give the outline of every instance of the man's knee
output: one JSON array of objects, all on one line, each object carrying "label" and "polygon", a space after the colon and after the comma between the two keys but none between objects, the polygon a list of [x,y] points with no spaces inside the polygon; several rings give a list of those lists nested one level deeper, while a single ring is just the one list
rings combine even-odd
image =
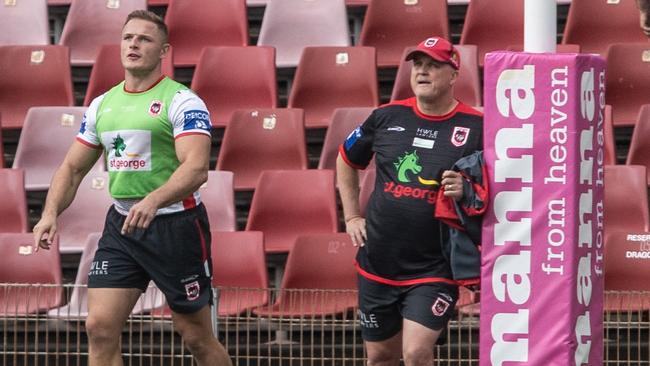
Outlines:
[{"label": "man's knee", "polygon": [[404,361],[405,365],[410,366],[431,365],[433,360],[433,345],[424,345],[421,344],[417,345],[405,345],[403,352]]},{"label": "man's knee", "polygon": [[367,362],[368,366],[395,366],[399,364],[400,358],[399,353],[387,348],[377,348],[373,350],[368,350],[367,357]]},{"label": "man's knee", "polygon": [[107,317],[102,317],[93,315],[89,315],[85,323],[86,331],[91,342],[104,345],[119,344],[119,337],[121,333],[121,324],[118,324],[113,320]]}]

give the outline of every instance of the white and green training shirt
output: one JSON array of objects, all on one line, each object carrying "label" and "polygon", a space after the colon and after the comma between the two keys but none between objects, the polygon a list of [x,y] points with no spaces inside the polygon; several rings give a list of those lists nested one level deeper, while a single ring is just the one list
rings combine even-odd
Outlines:
[{"label": "white and green training shirt", "polygon": [[[129,92],[124,89],[124,81],[93,100],[85,114],[77,137],[77,141],[94,148],[103,148],[109,175],[109,190],[118,212],[126,215],[131,207],[148,194],[166,183],[179,164],[175,149],[175,139],[192,134],[202,134],[210,136],[211,124],[208,111],[203,101],[187,87],[164,76],[148,90],[141,92]],[[200,203],[200,194],[196,191],[190,197],[159,210],[158,214],[176,212],[194,207]]]}]

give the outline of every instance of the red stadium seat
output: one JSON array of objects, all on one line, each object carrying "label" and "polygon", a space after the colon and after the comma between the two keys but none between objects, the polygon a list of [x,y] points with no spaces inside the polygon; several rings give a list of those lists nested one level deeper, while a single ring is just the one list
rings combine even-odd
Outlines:
[{"label": "red stadium seat", "polygon": [[275,50],[270,47],[252,47],[208,47],[204,49],[193,76],[191,87],[205,102],[210,112],[213,126],[220,127],[225,127],[230,119],[233,111],[240,109],[255,108],[277,108],[277,87],[275,69]]},{"label": "red stadium seat", "polygon": [[108,209],[113,203],[108,191],[108,172],[92,171],[86,175],[79,187],[73,203],[58,217],[58,226],[60,238],[60,251],[65,254],[72,253],[82,253],[87,243],[87,237],[90,233],[102,231]]},{"label": "red stadium seat", "polygon": [[201,200],[206,207],[211,229],[221,231],[236,231],[236,217],[233,184],[233,173],[228,171],[220,171],[210,170],[208,173],[208,181],[200,187],[200,192]]},{"label": "red stadium seat", "polygon": [[353,130],[364,122],[371,113],[374,108],[370,107],[352,107],[348,108],[336,108],[333,113],[331,119],[331,124],[328,128],[323,142],[323,146],[319,160],[318,169],[336,169],[336,162],[339,147]]},{"label": "red stadium seat", "polygon": [[307,153],[304,129],[304,112],[300,109],[251,109],[235,111],[225,131],[216,166],[216,170],[225,170],[234,172],[234,190],[250,190],[254,189],[260,174],[264,170],[296,170],[308,168]]},{"label": "red stadium seat", "polygon": [[634,126],[640,107],[644,104],[650,103],[650,43],[628,43],[611,45],[607,51],[606,96],[606,103],[612,106],[613,125],[616,127],[621,126]]},{"label": "red stadium seat", "polygon": [[524,1],[518,0],[472,0],[469,4],[461,36],[460,45],[470,44],[477,45],[478,49],[478,61],[480,66],[483,66],[484,57],[486,53],[496,50],[505,50],[509,45],[524,44]]},{"label": "red stadium seat", "polygon": [[100,46],[106,44],[119,44],[121,40],[121,32],[125,21],[128,14],[135,10],[147,8],[147,0],[72,0],[66,19],[59,44],[70,47],[71,53],[70,59],[73,66],[90,66],[94,64]]},{"label": "red stadium seat", "polygon": [[606,294],[604,308],[605,312],[626,312],[644,310],[650,310],[650,281],[646,280],[650,277],[650,266],[648,266],[648,257],[642,257],[650,252],[642,247],[647,245],[650,239],[650,232],[637,231],[613,232],[605,234],[604,251],[604,274]]},{"label": "red stadium seat", "polygon": [[344,107],[376,107],[378,103],[378,91],[375,49],[370,47],[306,47],[299,63],[289,97],[288,104],[289,108],[301,108],[305,110],[305,128],[319,128],[328,127],[334,109]]},{"label": "red stadium seat", "polygon": [[253,312],[260,316],[282,317],[319,316],[332,315],[342,313],[357,307],[357,275],[353,264],[357,249],[353,246],[348,233],[332,233],[330,234],[315,234],[298,236],[287,260],[286,269],[282,282],[278,298],[272,306],[256,308]]},{"label": "red stadium seat", "polygon": [[[73,289],[68,304],[58,308],[52,309],[48,312],[48,316],[52,317],[74,319],[87,317],[88,313],[88,291],[87,287],[88,281],[88,277],[101,234],[101,232],[91,233],[86,237],[84,248],[81,256]],[[164,303],[164,297],[160,291],[151,283],[147,290],[141,297],[134,307],[133,314],[141,313],[147,309],[160,308]]]},{"label": "red stadium seat", "polygon": [[605,105],[604,126],[604,165],[614,165],[617,163],[616,148],[615,136],[613,124],[612,119],[612,109],[610,105]]},{"label": "red stadium seat", "polygon": [[268,0],[262,21],[257,46],[273,46],[277,52],[277,67],[283,68],[288,67],[296,67],[299,61],[304,48],[308,46],[351,46],[347,15],[344,0],[317,0],[313,1],[295,0]]},{"label": "red stadium seat", "polygon": [[[461,62],[458,79],[454,87],[454,96],[459,100],[471,106],[478,106],[482,105],[482,90],[479,71],[477,53],[477,47],[474,45],[455,45],[454,47],[459,51]],[[410,98],[414,95],[410,83],[412,61],[405,61],[406,56],[415,46],[404,49],[398,69],[393,88],[391,97],[391,101]]]},{"label": "red stadium seat", "polygon": [[223,316],[240,314],[252,308],[266,305],[269,299],[268,288],[269,284],[264,247],[264,240],[263,233],[255,231],[223,232],[212,231],[213,286],[220,288],[219,294],[218,315]]},{"label": "red stadium seat", "polygon": [[[120,59],[120,44],[102,45],[99,49],[95,63],[92,68],[89,79],[83,104],[88,107],[94,98],[106,92],[111,88],[124,80],[125,72]],[[172,78],[174,77],[173,56],[173,49],[170,47],[167,57],[162,60],[162,73]]]},{"label": "red stadium seat", "polygon": [[[21,168],[25,170],[25,187],[26,191],[48,190],[54,173],[63,160],[70,146],[78,132],[86,107],[32,107],[28,111],[18,144],[12,168]],[[103,170],[103,163],[95,164],[95,169]]]},{"label": "red stadium seat", "polygon": [[1,123],[2,119],[1,116],[1,112],[0,114],[0,169],[5,168],[4,146],[3,140],[2,127]]},{"label": "red stadium seat", "polygon": [[245,0],[184,0],[182,1],[171,1],[166,11],[165,20],[169,30],[169,43],[175,46],[174,66],[179,67],[195,66],[199,60],[203,48],[209,46],[248,46],[248,26]]},{"label": "red stadium seat", "polygon": [[572,0],[566,22],[562,44],[579,44],[583,53],[596,53],[604,55],[609,45],[617,43],[638,42],[648,42],[639,25],[639,11],[634,0]]},{"label": "red stadium seat", "polygon": [[447,0],[440,0],[418,1],[417,2],[374,0],[369,2],[365,15],[358,44],[362,46],[375,47],[377,52],[377,67],[397,67],[400,63],[405,45],[416,45],[426,38],[433,36],[438,36],[449,39],[449,21],[447,15]]},{"label": "red stadium seat", "polygon": [[[629,148],[626,164],[631,165],[641,165],[650,168],[650,104],[646,104],[641,106],[636,124],[633,131]],[[647,181],[650,186],[650,176],[649,174]]]},{"label": "red stadium seat", "polygon": [[23,169],[0,169],[0,197],[3,197],[0,201],[0,232],[15,233],[24,233],[28,231],[28,223],[27,202],[24,179],[25,174]]},{"label": "red stadium seat", "polygon": [[69,58],[69,51],[68,47],[44,45],[46,46],[0,46],[0,109],[2,113],[2,120],[0,124],[6,129],[17,129],[21,128],[28,109],[33,106],[74,106],[74,99]]},{"label": "red stadium seat", "polygon": [[646,167],[637,165],[614,165],[612,166],[605,166],[604,201],[605,234],[621,231],[631,232],[640,231],[648,231],[649,225],[648,198],[646,178]]},{"label": "red stadium seat", "polygon": [[64,300],[62,286],[62,277],[60,255],[56,249],[58,245],[58,238],[55,236],[52,250],[41,250],[35,252],[33,247],[34,239],[33,233],[0,233],[0,256],[2,260],[0,267],[0,316],[14,317],[20,315],[24,315],[38,313],[61,305]]},{"label": "red stadium seat", "polygon": [[330,170],[301,170],[279,171],[262,171],[253,196],[246,227],[246,231],[263,231],[265,236],[265,248],[268,253],[285,253],[290,251],[297,236],[304,234],[319,233],[333,233],[338,231],[338,223],[334,179],[334,172]]},{"label": "red stadium seat", "polygon": [[48,13],[47,0],[30,0],[28,1],[5,1],[3,6],[0,6],[0,23],[3,29],[0,33],[0,45],[45,45],[50,44]]}]

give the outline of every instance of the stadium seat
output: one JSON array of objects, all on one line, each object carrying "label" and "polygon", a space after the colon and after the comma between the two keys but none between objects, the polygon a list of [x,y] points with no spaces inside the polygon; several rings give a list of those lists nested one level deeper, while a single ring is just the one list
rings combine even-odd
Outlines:
[{"label": "stadium seat", "polygon": [[171,0],[148,0],[147,3],[149,7],[154,6],[168,6],[170,1]]},{"label": "stadium seat", "polygon": [[205,102],[211,114],[211,120],[214,127],[225,127],[230,119],[233,112],[238,109],[257,108],[277,108],[277,87],[275,69],[275,50],[270,47],[207,47],[203,50],[192,79],[191,87]]},{"label": "stadium seat", "polygon": [[1,121],[2,121],[1,112],[0,114],[0,169],[6,168],[5,167],[5,163],[4,148],[4,144]]},{"label": "stadium seat", "polygon": [[[63,160],[70,146],[78,132],[86,107],[32,107],[28,111],[18,144],[13,165],[13,169],[20,168],[25,169],[25,190],[30,191],[47,191],[54,173]],[[103,163],[95,164],[95,169],[103,170]]]},{"label": "stadium seat", "polygon": [[248,46],[248,26],[245,0],[184,0],[170,2],[166,12],[165,19],[169,32],[169,43],[175,46],[174,66],[179,67],[191,67],[197,64],[203,48],[209,46]]},{"label": "stadium seat", "polygon": [[[627,158],[626,164],[631,165],[640,165],[644,166],[648,169],[650,169],[650,104],[645,104],[640,108],[637,120],[632,135]],[[650,176],[649,174],[647,181],[650,186]]]},{"label": "stadium seat", "polygon": [[336,162],[339,147],[353,130],[364,122],[374,109],[371,107],[350,107],[348,108],[336,108],[333,113],[331,119],[331,124],[328,128],[324,137],[323,146],[319,160],[318,169],[336,169]]},{"label": "stadium seat", "polygon": [[439,36],[449,39],[449,22],[447,14],[447,0],[434,0],[410,2],[406,1],[371,0],[368,5],[361,30],[358,46],[376,47],[378,67],[397,67],[400,63],[405,45],[416,45],[426,38],[433,36]]},{"label": "stadium seat", "polygon": [[278,68],[297,67],[303,50],[306,46],[350,46],[351,42],[346,9],[344,0],[268,0],[262,21],[257,45],[275,47],[277,52],[276,64]]},{"label": "stadium seat", "polygon": [[27,201],[24,181],[25,173],[23,169],[0,169],[0,197],[3,197],[0,201],[0,232],[13,233],[26,233],[29,229],[28,224]]},{"label": "stadium seat", "polygon": [[375,49],[371,47],[306,47],[303,53],[295,75],[288,102],[288,108],[301,108],[305,110],[305,128],[321,128],[329,126],[333,110],[342,107],[375,107],[379,104]]},{"label": "stadium seat", "polygon": [[[478,106],[482,105],[482,91],[480,75],[478,64],[477,49],[476,45],[455,45],[454,47],[459,51],[461,62],[458,79],[454,87],[454,96],[459,100],[471,106]],[[404,49],[397,72],[391,96],[391,101],[409,98],[414,96],[410,83],[410,79],[412,66],[412,61],[405,61],[406,56],[415,46]]]},{"label": "stadium seat", "polygon": [[472,0],[468,6],[460,41],[460,45],[472,44],[478,46],[478,61],[481,68],[483,65],[485,53],[497,50],[505,50],[509,45],[524,44],[524,1],[518,0]]},{"label": "stadium seat", "polygon": [[583,53],[595,53],[604,55],[609,45],[617,43],[638,42],[647,42],[647,38],[643,33],[639,25],[639,11],[634,0],[572,0],[567,17],[562,44],[579,44]]},{"label": "stadium seat", "polygon": [[[88,277],[101,234],[100,232],[88,233],[79,263],[73,289],[68,303],[64,306],[52,309],[48,313],[48,317],[73,319],[84,318],[88,316],[88,292],[87,287],[88,281]],[[143,294],[134,307],[133,311],[134,315],[148,310],[161,307],[164,303],[164,296],[151,282],[147,291]]]},{"label": "stadium seat", "polygon": [[90,233],[102,231],[108,209],[113,203],[108,191],[108,173],[96,170],[88,173],[78,188],[77,193],[73,202],[58,218],[58,226],[60,238],[60,252],[64,254],[75,253],[82,253],[86,245],[87,237]]},{"label": "stadium seat", "polygon": [[[104,93],[114,86],[124,80],[125,73],[120,58],[120,44],[111,44],[109,45],[102,45],[99,49],[95,63],[92,68],[89,79],[83,104],[88,107],[94,98]],[[173,52],[171,46],[168,54],[162,61],[162,73],[172,78],[174,77]]]},{"label": "stadium seat", "polygon": [[225,131],[218,157],[216,169],[234,172],[234,190],[250,190],[254,189],[260,174],[264,170],[296,170],[308,168],[307,153],[304,128],[304,112],[300,109],[251,109],[235,111]]},{"label": "stadium seat", "polygon": [[2,119],[1,124],[4,129],[17,129],[21,128],[28,109],[33,106],[74,106],[74,99],[68,48],[61,46],[43,45],[45,46],[0,46],[0,109],[2,113]]},{"label": "stadium seat", "polygon": [[265,254],[263,233],[257,231],[219,232],[212,230],[212,238],[213,286],[219,288],[218,316],[238,315],[250,309],[267,304],[269,299],[268,289],[269,283]]},{"label": "stadium seat", "polygon": [[334,179],[334,172],[330,170],[315,170],[311,170],[265,171],[261,174],[254,192],[246,227],[246,231],[263,231],[265,238],[265,249],[267,253],[285,253],[290,251],[297,236],[302,234],[319,233],[325,232],[330,233],[337,232],[338,223]]},{"label": "stadium seat", "polygon": [[631,232],[640,231],[648,231],[649,224],[648,199],[646,176],[646,167],[637,165],[615,165],[611,166],[605,166],[604,199],[604,216],[605,234],[621,231]]},{"label": "stadium seat", "polygon": [[211,229],[221,231],[236,231],[236,216],[233,183],[233,173],[229,171],[220,171],[210,170],[208,173],[208,181],[200,187],[199,191],[201,196],[201,200],[206,207]]},{"label": "stadium seat", "polygon": [[12,317],[42,312],[61,305],[65,300],[63,296],[60,256],[56,249],[58,245],[58,237],[54,237],[53,250],[44,250],[34,251],[34,235],[30,233],[0,233],[0,256],[2,260],[0,267],[0,316]]},{"label": "stadium seat", "polygon": [[121,40],[121,32],[125,21],[128,14],[135,10],[147,8],[147,0],[72,0],[63,28],[59,44],[70,47],[70,62],[72,66],[93,66],[100,46],[106,44],[119,44]]},{"label": "stadium seat", "polygon": [[612,109],[610,105],[605,105],[604,126],[604,139],[605,137],[604,146],[604,165],[614,165],[617,163],[615,135],[612,119]]},{"label": "stadium seat", "polygon": [[650,282],[646,279],[650,278],[650,266],[648,266],[648,257],[638,257],[637,255],[647,255],[650,249],[644,248],[650,239],[650,233],[641,231],[617,232],[606,233],[604,245],[604,276],[606,293],[604,308],[605,312],[627,312],[643,310],[650,310]]},{"label": "stadium seat", "polygon": [[17,1],[5,1],[2,7],[0,5],[0,23],[3,29],[0,33],[0,45],[45,45],[50,44],[48,13],[47,0],[31,0],[23,1],[19,0]]},{"label": "stadium seat", "polygon": [[319,234],[301,235],[296,238],[294,246],[290,252],[287,261],[278,298],[272,306],[256,308],[253,312],[260,316],[283,317],[318,316],[332,315],[342,313],[357,307],[357,275],[353,263],[358,249],[353,246],[348,233],[331,233],[329,234]]},{"label": "stadium seat", "polygon": [[650,103],[650,43],[645,43],[635,43],[615,44],[610,46],[607,52],[606,95],[606,103],[612,106],[613,127],[624,126],[634,126],[640,107],[644,104]]}]

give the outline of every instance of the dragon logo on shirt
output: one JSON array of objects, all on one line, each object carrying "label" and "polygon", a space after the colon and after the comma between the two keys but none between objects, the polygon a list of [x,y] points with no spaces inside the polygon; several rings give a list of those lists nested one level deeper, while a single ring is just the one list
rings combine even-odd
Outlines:
[{"label": "dragon logo on shirt", "polygon": [[124,141],[122,137],[118,134],[113,140],[112,146],[115,151],[115,156],[118,157],[122,157],[121,152],[125,150],[127,146]]},{"label": "dragon logo on shirt", "polygon": [[[419,158],[415,149],[412,153],[405,152],[404,156],[398,157],[398,160],[394,164],[397,170],[397,177],[400,182],[405,183],[410,183],[411,179],[407,173],[418,174],[421,172],[422,168],[419,164]],[[437,180],[431,179],[425,179],[419,176],[418,177],[418,182],[424,185],[430,186],[439,184]]]},{"label": "dragon logo on shirt", "polygon": [[413,151],[412,153],[405,152],[405,156],[398,157],[398,160],[394,164],[397,170],[398,178],[399,182],[406,183],[411,182],[411,180],[406,172],[410,172],[416,174],[420,173],[422,167],[418,164],[419,158],[417,155],[417,151]]}]

